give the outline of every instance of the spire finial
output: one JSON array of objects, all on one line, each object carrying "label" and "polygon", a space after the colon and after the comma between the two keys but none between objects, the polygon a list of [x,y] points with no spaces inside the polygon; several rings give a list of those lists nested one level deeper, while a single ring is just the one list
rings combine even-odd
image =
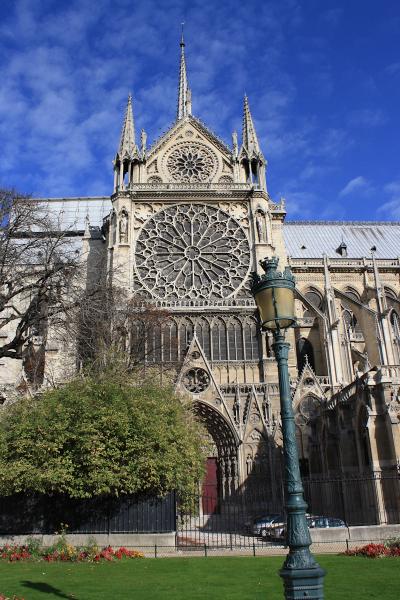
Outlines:
[{"label": "spire finial", "polygon": [[247,94],[245,92],[244,97],[243,119],[242,140],[242,147],[249,159],[255,156],[260,156],[261,152],[253,121],[250,110]]},{"label": "spire finial", "polygon": [[181,119],[187,115],[191,114],[191,96],[190,91],[188,85],[186,67],[185,55],[184,48],[185,50],[185,45],[183,33],[183,27],[184,23],[182,23],[182,29],[180,45],[181,51],[179,76],[178,97],[177,116],[177,120]]},{"label": "spire finial", "polygon": [[121,135],[119,148],[118,153],[121,159],[124,156],[132,157],[136,151],[135,132],[133,113],[132,102],[132,95],[129,91],[128,97],[124,120]]},{"label": "spire finial", "polygon": [[184,37],[184,27],[185,23],[183,21],[181,24],[181,39],[180,44],[181,48],[185,46]]}]

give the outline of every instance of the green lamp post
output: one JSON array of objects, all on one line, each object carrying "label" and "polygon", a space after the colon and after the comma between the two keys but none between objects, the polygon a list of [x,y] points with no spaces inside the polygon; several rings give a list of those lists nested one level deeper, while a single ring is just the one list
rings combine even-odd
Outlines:
[{"label": "green lamp post", "polygon": [[288,363],[289,343],[285,341],[285,330],[295,324],[294,307],[294,294],[295,282],[289,266],[285,267],[284,273],[277,271],[278,259],[274,257],[259,262],[266,273],[260,276],[256,273],[252,274],[252,292],[258,308],[263,329],[272,331],[274,338],[273,348],[278,366],[285,475],[285,502],[287,517],[287,543],[289,551],[280,574],[284,582],[285,598],[289,600],[306,599],[323,599],[323,583],[325,572],[317,563],[310,551],[311,539],[306,519],[307,504],[304,500],[299,464],[294,417],[290,389]]}]

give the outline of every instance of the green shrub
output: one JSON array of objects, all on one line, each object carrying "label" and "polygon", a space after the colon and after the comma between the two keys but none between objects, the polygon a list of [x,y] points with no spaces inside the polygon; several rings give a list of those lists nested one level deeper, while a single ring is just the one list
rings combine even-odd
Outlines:
[{"label": "green shrub", "polygon": [[171,386],[162,386],[148,380],[140,381],[110,377],[106,374],[77,379],[57,389],[45,392],[42,396],[31,399],[24,399],[2,410],[0,422],[0,495],[9,495],[20,492],[50,494],[65,494],[72,498],[84,498],[130,494],[164,495],[175,488],[184,497],[196,491],[204,469],[203,439],[202,431],[189,406],[176,396]]}]

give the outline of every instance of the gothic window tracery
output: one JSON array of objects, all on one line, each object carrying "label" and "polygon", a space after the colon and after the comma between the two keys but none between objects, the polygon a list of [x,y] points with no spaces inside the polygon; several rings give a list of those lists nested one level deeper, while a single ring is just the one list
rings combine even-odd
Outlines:
[{"label": "gothic window tracery", "polygon": [[151,216],[142,228],[138,237],[135,256],[138,276],[145,288],[154,296],[161,299],[200,298],[225,298],[234,294],[247,278],[250,266],[250,247],[245,231],[235,218],[218,208],[212,206],[199,204],[172,205]]},{"label": "gothic window tracery", "polygon": [[173,181],[181,183],[188,183],[205,182],[209,181],[215,173],[218,165],[215,154],[208,147],[203,144],[195,142],[187,142],[176,147],[168,154],[166,161],[166,167]]},{"label": "gothic window tracery", "polygon": [[[323,310],[322,309],[323,300],[321,295],[318,291],[314,289],[310,289],[305,293],[305,297],[312,306],[319,310]],[[315,315],[314,311],[306,307],[303,317],[314,317]]]}]

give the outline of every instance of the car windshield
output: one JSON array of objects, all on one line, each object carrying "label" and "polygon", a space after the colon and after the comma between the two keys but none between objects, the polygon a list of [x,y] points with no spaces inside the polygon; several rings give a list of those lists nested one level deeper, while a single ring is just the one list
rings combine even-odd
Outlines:
[{"label": "car windshield", "polygon": [[274,514],[276,515],[268,515],[257,518],[256,518],[255,522],[273,522],[274,520],[278,515]]}]

